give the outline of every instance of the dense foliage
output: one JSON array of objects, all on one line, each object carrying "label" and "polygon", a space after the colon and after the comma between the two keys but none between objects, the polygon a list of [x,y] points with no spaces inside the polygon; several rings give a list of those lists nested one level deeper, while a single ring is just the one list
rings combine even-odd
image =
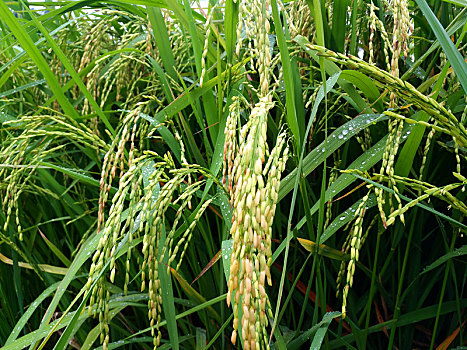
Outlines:
[{"label": "dense foliage", "polygon": [[5,349],[173,348],[314,349],[431,349],[464,348],[467,344],[465,313],[467,305],[466,183],[467,139],[467,3],[463,0],[297,0],[285,2],[274,0],[211,0],[203,5],[186,0],[36,1],[0,1],[0,187],[3,210],[0,216],[0,345]]}]

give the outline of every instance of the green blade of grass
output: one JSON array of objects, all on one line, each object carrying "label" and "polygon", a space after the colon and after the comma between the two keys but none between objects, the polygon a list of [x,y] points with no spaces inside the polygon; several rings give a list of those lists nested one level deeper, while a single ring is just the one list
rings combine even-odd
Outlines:
[{"label": "green blade of grass", "polygon": [[[196,28],[192,10],[190,6],[190,0],[184,0],[185,8],[185,12],[187,17],[189,21],[189,26],[188,24],[190,34],[194,57],[197,75],[199,78],[202,75],[201,58],[203,51],[201,44],[205,44],[200,42],[200,37]],[[218,131],[217,119],[218,113],[215,99],[211,93],[206,93],[202,101],[205,111],[205,115],[208,125],[213,127],[209,127],[209,131],[211,138],[212,142],[215,143]],[[209,79],[209,75],[206,71],[206,78]],[[207,57],[214,61],[215,61],[214,57]]]},{"label": "green blade of grass", "polygon": [[[8,81],[10,77],[17,68],[26,60],[27,56],[26,57],[24,50],[23,52],[23,56],[20,58],[16,59],[10,67],[0,78],[0,88]],[[7,96],[7,92],[3,92],[2,94],[3,96]],[[40,80],[42,85],[42,83],[46,80]],[[11,61],[8,63],[12,63],[12,59]]]},{"label": "green blade of grass", "polygon": [[[42,22],[56,17],[69,11],[73,8],[76,9],[80,7],[77,3],[84,3],[89,0],[82,0],[80,1],[74,1],[66,5],[50,11],[39,16],[38,19]],[[15,63],[19,59],[25,57],[26,52],[23,51],[14,57],[14,58],[0,67],[0,72],[13,63]],[[80,18],[84,16],[79,16],[72,19],[59,26],[49,33],[53,35],[58,32],[65,27],[73,23]],[[29,27],[34,25],[34,21],[31,20],[22,26],[25,30]],[[9,33],[1,38],[0,42],[14,36],[12,33]],[[45,38],[42,38],[35,42],[36,46],[41,43],[45,41]]]},{"label": "green blade of grass", "polygon": [[271,4],[273,15],[275,30],[280,51],[286,93],[287,123],[295,139],[295,146],[297,150],[301,148],[303,133],[304,127],[300,128],[299,122],[296,109],[295,102],[294,76],[292,72],[292,66],[290,58],[290,54],[288,49],[283,31],[283,26],[280,18],[276,0],[271,0]]},{"label": "green blade of grass", "polygon": [[[71,306],[78,300],[82,300],[70,321],[66,326],[66,328],[55,345],[53,350],[65,350],[72,336],[81,325],[80,316],[85,308],[88,300],[92,293],[88,293],[81,298],[81,294],[87,289],[84,287],[68,308],[59,321],[65,317],[70,310]],[[81,266],[92,254],[96,250],[100,237],[101,236],[96,234],[88,240],[87,245],[84,245],[73,262],[68,271],[70,272],[77,273],[73,266],[76,262],[75,268]],[[115,249],[115,255],[117,259],[128,251],[128,241],[130,233],[128,231]],[[90,288],[91,291],[97,284],[99,280],[107,271],[112,261],[113,260],[109,259],[95,278]],[[53,328],[47,335],[41,346],[45,345],[47,341],[55,330]],[[66,289],[70,281],[67,274],[58,288],[59,292],[64,280],[68,283],[64,287]],[[136,231],[137,227],[135,224],[130,231]],[[54,296],[54,300],[57,298],[57,303],[61,297],[57,297],[58,293]],[[125,219],[125,215],[122,215],[121,221]],[[48,311],[52,310],[50,304],[48,310]],[[139,243],[132,241],[133,245]]]},{"label": "green blade of grass", "polygon": [[81,267],[96,249],[100,236],[94,235],[87,240],[70,266],[67,273],[62,280],[58,286],[56,292],[45,313],[39,329],[38,333],[45,329],[49,329],[49,322],[52,317],[59,302],[72,280],[75,279],[78,272]]},{"label": "green blade of grass", "polygon": [[[177,321],[183,318],[192,314],[208,308],[217,303],[225,300],[228,294],[224,294],[219,296],[205,302],[199,305],[197,305],[191,308],[190,309],[178,314],[176,317]],[[143,329],[133,334],[129,337],[127,339],[138,336],[147,332],[151,330],[150,326],[149,328]],[[167,324],[166,320],[162,320],[160,323],[160,327],[164,326]],[[143,297],[147,300],[147,295],[146,293]]]},{"label": "green blade of grass", "polygon": [[[312,337],[317,335],[318,330],[322,327],[324,327],[324,331],[326,331],[329,324],[333,319],[340,316],[342,314],[339,312],[330,312],[325,315],[321,321],[303,333],[295,339],[292,340],[288,345],[288,350],[296,350],[301,349],[304,343]],[[316,344],[317,347],[313,347],[310,349],[320,349],[320,345]],[[318,341],[321,337],[316,340]]]},{"label": "green blade of grass", "polygon": [[429,272],[451,259],[463,256],[463,255],[467,255],[467,245],[463,245],[455,250],[447,253],[442,256],[435,261],[424,269],[421,273],[422,274],[428,273]]},{"label": "green blade of grass", "polygon": [[110,132],[115,136],[115,131],[111,125],[107,117],[92,96],[74,68],[58,45],[55,42],[51,36],[31,11],[26,7],[34,22],[36,26],[45,38],[50,46],[53,50],[63,65],[70,75],[73,81],[75,82],[82,92],[94,110]]},{"label": "green blade of grass", "polygon": [[[71,263],[70,261],[50,240],[39,230],[39,232],[41,236],[46,243],[47,245],[50,249],[59,259],[65,266],[69,267]],[[66,274],[66,269],[65,272]]]},{"label": "green blade of grass", "polygon": [[232,65],[233,60],[234,52],[237,39],[236,27],[237,27],[238,19],[239,3],[233,0],[227,0],[225,4],[225,21],[224,27],[225,35],[226,41],[225,39],[226,46],[227,62]]},{"label": "green blade of grass", "polygon": [[[0,93],[0,98],[2,98],[16,93],[30,88],[36,86],[42,85],[42,84],[46,83],[46,80],[45,79],[41,79],[18,87]],[[8,71],[5,73],[8,74]],[[14,67],[13,65],[12,68]],[[1,88],[1,84],[0,86]]]},{"label": "green blade of grass", "polygon": [[[331,154],[358,132],[371,125],[387,118],[382,115],[372,114],[364,114],[357,117],[338,128],[330,135],[329,135],[327,143],[324,141],[316,147],[304,158],[302,170],[304,176],[307,176],[323,162],[325,157],[325,146],[329,155]],[[278,195],[279,201],[287,195],[293,188],[293,180],[297,171],[295,168],[291,173],[282,180]]]},{"label": "green blade of grass", "polygon": [[151,23],[152,29],[156,44],[158,47],[161,55],[161,59],[164,65],[165,70],[170,77],[175,80],[177,79],[177,74],[174,68],[175,66],[175,59],[174,59],[170,41],[162,14],[160,9],[158,8],[147,6],[147,10],[149,19]]},{"label": "green blade of grass", "polygon": [[[99,181],[87,175],[85,175],[78,171],[78,169],[70,169],[60,166],[54,164],[49,162],[40,162],[39,164],[47,168],[53,169],[69,176],[73,179],[77,180],[85,184],[90,185],[97,188],[101,187]],[[116,193],[119,190],[115,187],[111,187],[109,190],[109,193],[112,194]]]},{"label": "green blade of grass", "polygon": [[443,0],[443,1],[459,6],[463,7],[467,7],[467,0]]},{"label": "green blade of grass", "polygon": [[[162,122],[173,117],[177,113],[187,107],[190,103],[190,99],[185,92],[179,96],[171,103],[162,110],[155,115],[155,119],[159,120]],[[223,79],[227,76],[227,72],[224,72],[219,75],[215,77],[204,83],[202,87],[195,87],[193,86],[189,88],[192,100],[196,100],[202,96],[207,95],[211,92],[213,87],[217,85],[219,80]],[[232,68],[232,72],[236,73],[239,68],[246,63],[249,59],[246,60],[237,64]]]},{"label": "green blade of grass", "polygon": [[35,311],[39,308],[41,303],[55,291],[60,283],[61,282],[56,282],[45,289],[34,301],[27,309],[22,316],[18,321],[13,329],[10,334],[4,345],[4,346],[8,345],[16,340],[21,331],[27,323],[30,318]]},{"label": "green blade of grass", "polygon": [[[426,52],[423,53],[406,72],[402,75],[401,79],[406,80],[413,74],[420,65],[424,63],[427,59],[440,45],[439,41],[435,41]],[[464,27],[467,19],[467,8],[464,8],[456,17],[450,24],[446,29],[448,36],[451,36],[461,28]]]},{"label": "green blade of grass", "polygon": [[[60,330],[70,324],[75,317],[81,321],[88,318],[88,313],[86,312],[81,314],[75,311],[68,313],[62,318],[54,321],[35,331],[28,333],[10,344],[3,347],[4,350],[13,350],[22,349],[41,340],[42,339],[52,332]],[[128,303],[133,302],[143,301],[148,298],[145,294],[142,298],[142,295],[135,295],[112,297],[109,303],[109,310],[120,308],[123,309]]]},{"label": "green blade of grass", "polygon": [[[406,177],[409,173],[412,167],[413,161],[419,146],[424,134],[425,126],[417,123],[412,130],[411,134],[404,145],[398,158],[394,170],[395,174]],[[419,111],[412,116],[414,120],[427,122],[429,119],[429,115],[423,111]]]},{"label": "green blade of grass", "polygon": [[344,53],[346,26],[347,5],[348,1],[346,0],[336,0],[333,4],[332,27],[332,46],[333,51]]},{"label": "green blade of grass", "polygon": [[0,18],[6,23],[21,45],[37,66],[43,75],[65,113],[76,119],[78,115],[76,111],[70,102],[66,97],[60,85],[43,56],[34,44],[32,40],[23,27],[19,23],[5,3],[2,1],[0,4]]},{"label": "green blade of grass", "polygon": [[339,250],[330,247],[320,243],[319,251],[316,246],[316,243],[310,240],[305,239],[301,238],[297,238],[300,244],[308,251],[313,253],[318,251],[318,254],[328,258],[343,261],[347,261],[351,258],[349,255]]},{"label": "green blade of grass", "polygon": [[206,346],[206,332],[204,329],[197,327],[196,330],[196,350],[204,350]]},{"label": "green blade of grass", "polygon": [[377,104],[377,108],[379,112],[383,112],[383,105],[382,100],[379,99],[381,95],[379,91],[376,86],[371,79],[362,73],[356,70],[342,70],[340,78],[348,82],[353,84],[359,88],[368,99],[369,101]]},{"label": "green blade of grass", "polygon": [[[171,273],[180,284],[182,288],[189,297],[200,305],[204,304],[206,302],[205,298],[190,285],[175,269],[171,268],[170,269]],[[211,316],[219,322],[220,318],[218,314],[211,306],[207,306],[207,308]]]},{"label": "green blade of grass", "polygon": [[[427,307],[421,308],[415,311],[404,314],[400,316],[397,323],[398,327],[401,327],[427,320],[435,317],[439,305],[433,305]],[[330,349],[337,349],[342,347],[342,341],[350,342],[351,342],[355,339],[355,335],[352,333],[342,337],[342,340],[340,339],[334,340],[330,342]],[[388,320],[369,327],[367,332],[370,334],[374,333],[379,332],[384,328],[389,329],[392,325],[392,320]],[[453,312],[456,308],[456,301],[443,302],[440,314],[443,315]],[[460,302],[461,307],[467,307],[467,299],[463,298]]]},{"label": "green blade of grass", "polygon": [[452,66],[466,94],[467,94],[467,64],[464,59],[456,48],[443,27],[432,11],[428,5],[425,0],[415,0],[430,25],[450,63]]},{"label": "green blade of grass", "polygon": [[[358,71],[351,71],[355,73],[347,73],[341,76],[338,82],[340,86],[344,89],[351,99],[356,109],[359,113],[365,113],[370,111],[369,107],[365,101],[360,96],[352,84],[354,84],[362,91],[367,93],[372,90],[371,85],[375,83],[369,83],[367,79],[361,77]],[[323,57],[319,56],[307,46],[310,42],[301,35],[297,35],[294,40],[298,45],[320,65],[324,64],[324,69],[328,75],[333,75],[342,71],[335,63],[325,59],[323,62]],[[370,92],[370,96],[374,96],[374,92]]]},{"label": "green blade of grass", "polygon": [[322,320],[319,324],[319,328],[317,329],[312,341],[310,348],[310,350],[320,349],[325,336],[327,331],[330,324],[333,319],[341,316],[341,312],[329,312],[324,315]]}]

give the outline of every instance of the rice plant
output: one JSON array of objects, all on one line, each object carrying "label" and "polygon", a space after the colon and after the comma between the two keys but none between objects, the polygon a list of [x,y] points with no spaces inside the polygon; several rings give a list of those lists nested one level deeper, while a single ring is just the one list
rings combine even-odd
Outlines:
[{"label": "rice plant", "polygon": [[465,312],[467,305],[466,185],[467,137],[467,5],[464,0],[318,1],[212,0],[200,3],[187,0],[38,1],[8,0],[0,2],[0,191],[3,210],[0,216],[0,337],[1,349],[141,349],[461,349],[467,345]]}]

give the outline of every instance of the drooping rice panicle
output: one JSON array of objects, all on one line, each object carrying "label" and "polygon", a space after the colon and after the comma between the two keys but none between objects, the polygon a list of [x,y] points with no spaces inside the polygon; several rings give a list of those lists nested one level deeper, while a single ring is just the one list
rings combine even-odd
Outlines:
[{"label": "drooping rice panicle", "polygon": [[[233,251],[231,257],[230,272],[227,301],[228,305],[232,304],[234,314],[232,344],[236,343],[238,329],[241,324],[244,349],[255,349],[259,346],[268,347],[267,334],[266,329],[268,322],[266,314],[267,296],[265,289],[266,280],[271,285],[270,267],[272,254],[271,247],[271,228],[276,206],[281,174],[285,167],[288,153],[285,134],[281,133],[278,137],[276,145],[270,153],[267,159],[266,126],[268,112],[272,105],[265,96],[253,109],[247,123],[242,127],[238,143],[239,147],[234,159],[231,175],[228,179],[231,191],[232,221],[231,235],[233,240]],[[229,136],[226,140],[225,150],[230,153],[232,145],[236,145]],[[234,119],[237,112],[235,108],[230,112]],[[225,131],[230,132],[228,126]]]}]

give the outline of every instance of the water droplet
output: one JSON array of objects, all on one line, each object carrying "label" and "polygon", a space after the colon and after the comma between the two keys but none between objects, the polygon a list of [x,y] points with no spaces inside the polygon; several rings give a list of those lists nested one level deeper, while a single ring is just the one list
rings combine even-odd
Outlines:
[{"label": "water droplet", "polygon": [[337,137],[340,139],[343,139],[344,136],[341,134]]},{"label": "water droplet", "polygon": [[348,134],[348,130],[344,129],[342,132],[343,135],[347,135]]},{"label": "water droplet", "polygon": [[345,217],[343,216],[341,217],[340,218],[341,221],[345,220]]}]

